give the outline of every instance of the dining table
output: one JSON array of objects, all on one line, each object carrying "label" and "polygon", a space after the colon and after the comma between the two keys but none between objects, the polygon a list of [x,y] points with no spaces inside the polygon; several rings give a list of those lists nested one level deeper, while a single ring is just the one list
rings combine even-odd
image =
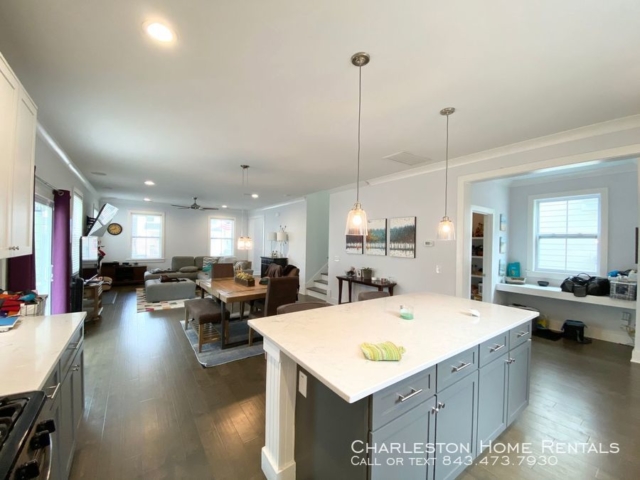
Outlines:
[{"label": "dining table", "polygon": [[[233,310],[233,304],[243,304],[254,300],[265,299],[267,291],[267,284],[263,285],[259,283],[259,279],[255,279],[255,285],[251,286],[247,286],[237,282],[232,276],[227,278],[219,278],[207,280],[201,279],[196,280],[196,284],[200,287],[202,297],[208,294],[220,301],[221,311],[221,318],[225,319],[227,306],[230,305],[229,310]],[[248,335],[246,341],[242,340],[233,342],[228,341],[230,336],[227,327],[228,322],[222,320],[221,325],[221,348],[225,349],[248,344]],[[240,318],[242,321],[243,313],[243,305],[240,314]],[[254,342],[258,341],[262,338],[254,338]]]}]

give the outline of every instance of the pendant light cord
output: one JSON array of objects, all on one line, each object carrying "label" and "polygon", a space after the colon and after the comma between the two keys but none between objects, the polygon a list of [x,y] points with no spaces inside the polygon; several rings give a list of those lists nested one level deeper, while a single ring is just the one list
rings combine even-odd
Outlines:
[{"label": "pendant light cord", "polygon": [[446,116],[446,156],[445,179],[445,217],[447,217],[448,193],[448,169],[449,147],[449,113]]},{"label": "pendant light cord", "polygon": [[361,108],[362,76],[362,68],[360,65],[359,70],[359,90],[358,113],[358,131],[357,154],[357,202],[359,205],[359,191],[360,165],[361,143]]}]

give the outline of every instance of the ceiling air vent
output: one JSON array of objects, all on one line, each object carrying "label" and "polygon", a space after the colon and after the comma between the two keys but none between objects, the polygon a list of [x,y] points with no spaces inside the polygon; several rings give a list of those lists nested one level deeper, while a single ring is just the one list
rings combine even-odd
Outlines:
[{"label": "ceiling air vent", "polygon": [[398,163],[409,166],[415,166],[428,163],[433,163],[433,160],[427,157],[418,156],[408,152],[400,152],[383,157],[386,160],[392,161]]}]

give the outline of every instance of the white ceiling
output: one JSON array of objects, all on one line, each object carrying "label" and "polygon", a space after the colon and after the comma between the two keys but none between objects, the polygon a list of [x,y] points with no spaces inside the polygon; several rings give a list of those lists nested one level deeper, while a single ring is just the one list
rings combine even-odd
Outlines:
[{"label": "white ceiling", "polygon": [[[406,0],[395,2],[378,0],[270,1],[149,1],[131,0],[83,1],[1,0],[0,5],[0,52],[5,56],[39,106],[39,120],[104,196],[182,203],[197,195],[202,205],[260,206],[355,181],[357,69],[350,64],[350,55],[364,49],[373,59],[363,70],[363,178],[372,178],[410,168],[382,158],[403,151],[437,160],[444,157],[444,118],[437,113],[445,105],[459,109],[451,119],[451,158],[587,125],[640,113],[640,62],[637,54],[640,43],[640,3],[636,0],[540,0],[533,2],[507,0],[463,1]],[[143,34],[142,23],[160,19],[173,26],[179,39],[172,48],[161,47]],[[257,201],[244,196],[240,184],[242,162],[251,165],[250,189],[261,194]],[[151,177],[158,185],[147,188],[141,183]],[[95,170],[108,176],[91,175]]]}]

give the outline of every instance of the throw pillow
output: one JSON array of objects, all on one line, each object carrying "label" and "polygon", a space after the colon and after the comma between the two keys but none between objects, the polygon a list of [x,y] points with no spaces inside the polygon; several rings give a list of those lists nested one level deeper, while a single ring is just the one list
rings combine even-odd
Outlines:
[{"label": "throw pillow", "polygon": [[205,256],[203,259],[203,271],[205,266],[210,265],[217,263],[218,263],[219,259],[219,257],[217,257]]},{"label": "throw pillow", "polygon": [[198,271],[197,267],[195,266],[187,266],[180,268],[179,272],[184,273],[193,273]]},{"label": "throw pillow", "polygon": [[203,272],[210,272],[212,269],[212,264],[205,264],[207,265],[203,265]]}]

